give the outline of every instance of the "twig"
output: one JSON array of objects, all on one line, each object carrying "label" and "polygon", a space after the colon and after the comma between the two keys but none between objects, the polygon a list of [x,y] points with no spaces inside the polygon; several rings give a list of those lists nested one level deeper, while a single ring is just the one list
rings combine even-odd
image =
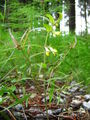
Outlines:
[{"label": "twig", "polygon": [[16,120],[16,119],[13,114],[12,114],[10,110],[7,109],[7,110],[10,115],[12,119],[12,120]]}]

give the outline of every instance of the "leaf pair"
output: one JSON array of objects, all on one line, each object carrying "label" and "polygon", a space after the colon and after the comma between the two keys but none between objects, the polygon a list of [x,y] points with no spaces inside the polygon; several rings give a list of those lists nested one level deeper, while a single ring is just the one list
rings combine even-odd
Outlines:
[{"label": "leaf pair", "polygon": [[58,12],[57,11],[58,16],[59,16],[57,20],[55,21],[52,15],[48,14],[46,14],[46,16],[49,20],[49,22],[53,25],[57,26],[58,23],[59,25],[59,23],[62,18],[62,13]]},{"label": "leaf pair", "polygon": [[53,27],[55,26],[56,28],[60,22],[60,21],[62,18],[62,14],[59,12],[58,11],[59,16],[57,20],[55,21],[52,15],[48,14],[46,14],[46,16],[49,20],[49,23],[48,24],[44,24],[44,28],[45,27],[47,32],[52,32],[54,37],[60,35],[60,31],[55,31]]}]

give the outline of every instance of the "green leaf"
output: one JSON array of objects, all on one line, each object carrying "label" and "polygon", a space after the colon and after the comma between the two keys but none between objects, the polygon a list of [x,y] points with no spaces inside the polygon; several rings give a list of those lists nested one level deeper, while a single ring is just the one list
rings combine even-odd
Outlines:
[{"label": "green leaf", "polygon": [[49,93],[49,100],[50,104],[53,98],[54,91],[54,87],[51,87]]},{"label": "green leaf", "polygon": [[0,96],[3,96],[3,94],[8,92],[8,89],[4,86],[2,86],[0,90]]},{"label": "green leaf", "polygon": [[53,24],[55,24],[55,22],[53,16],[49,15],[51,14],[46,14],[46,17],[48,17],[50,22]]},{"label": "green leaf", "polygon": [[53,29],[51,28],[53,27],[47,24],[44,24],[45,29],[46,27],[47,32],[51,32]]},{"label": "green leaf", "polygon": [[26,64],[22,64],[24,65],[20,66],[20,69],[24,69],[26,66]]},{"label": "green leaf", "polygon": [[49,90],[49,101],[51,104],[51,102],[53,98],[55,87],[55,81],[52,81],[51,86]]},{"label": "green leaf", "polygon": [[42,64],[42,68],[47,68],[47,64],[43,63]]},{"label": "green leaf", "polygon": [[10,87],[9,90],[11,90],[13,93],[16,89],[16,85],[15,87],[14,85]]},{"label": "green leaf", "polygon": [[59,19],[60,21],[63,17],[62,13],[58,12],[59,14]]}]

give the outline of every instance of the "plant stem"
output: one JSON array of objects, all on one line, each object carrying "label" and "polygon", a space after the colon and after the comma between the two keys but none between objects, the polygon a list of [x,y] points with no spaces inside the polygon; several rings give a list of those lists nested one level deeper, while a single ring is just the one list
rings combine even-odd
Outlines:
[{"label": "plant stem", "polygon": [[47,103],[47,98],[46,100],[47,95],[46,82],[45,80],[44,82],[44,87],[45,99],[45,104],[46,112],[47,120],[49,120],[48,112]]},{"label": "plant stem", "polygon": [[[49,120],[48,114],[47,101],[46,96],[47,98],[47,89],[46,84],[47,86],[46,81],[45,79],[44,83],[44,87],[45,99],[45,104],[46,110],[47,120]],[[48,36],[49,35],[47,31],[47,33],[45,41],[44,48],[47,46]],[[44,51],[44,65],[46,62],[46,55]]]},{"label": "plant stem", "polygon": [[[47,46],[48,36],[49,35],[47,31],[47,33],[45,41],[44,48]],[[46,61],[46,55],[44,51],[44,65]]]}]

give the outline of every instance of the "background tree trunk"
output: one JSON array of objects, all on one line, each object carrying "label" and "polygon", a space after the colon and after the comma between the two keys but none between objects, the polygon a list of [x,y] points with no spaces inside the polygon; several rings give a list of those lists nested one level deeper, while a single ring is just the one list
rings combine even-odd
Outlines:
[{"label": "background tree trunk", "polygon": [[75,32],[75,0],[69,0],[70,4],[69,15],[69,31],[74,32]]},{"label": "background tree trunk", "polygon": [[84,6],[85,18],[85,22],[86,26],[85,31],[87,35],[88,30],[87,29],[87,4],[86,0],[84,0]]}]

